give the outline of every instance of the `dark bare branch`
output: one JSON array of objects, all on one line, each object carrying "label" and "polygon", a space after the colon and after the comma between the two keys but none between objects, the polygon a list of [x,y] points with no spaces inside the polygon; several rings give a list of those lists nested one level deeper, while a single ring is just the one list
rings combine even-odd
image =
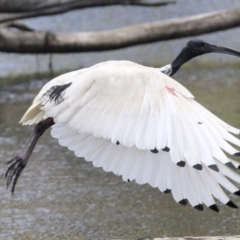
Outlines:
[{"label": "dark bare branch", "polygon": [[80,0],[82,1],[76,0],[50,0],[46,1],[38,0],[25,0],[25,4],[21,3],[24,1],[12,0],[0,0],[0,12],[3,14],[0,14],[0,23],[21,19],[42,16],[58,14],[77,9],[101,6],[120,5],[135,5],[149,7],[163,6],[169,4],[175,3],[175,0]]},{"label": "dark bare branch", "polygon": [[4,26],[10,28],[15,28],[19,30],[26,31],[34,31],[33,29],[22,23],[14,21],[15,22],[11,22],[7,24],[3,25]]},{"label": "dark bare branch", "polygon": [[159,6],[163,6],[169,4],[175,3],[175,0],[79,0],[48,0],[44,1],[40,0],[0,0],[0,12],[3,13],[14,13],[34,11],[39,10],[53,8],[61,6],[75,7],[80,8],[84,8],[100,6],[119,5],[135,5],[151,7]]},{"label": "dark bare branch", "polygon": [[55,33],[57,34],[46,32],[26,32],[22,31],[16,32],[11,31],[5,28],[0,30],[0,51],[20,53],[63,53],[76,52],[99,51],[105,50],[118,49],[130,46],[147,43],[190,36],[194,36],[207,33],[223,30],[240,26],[240,8],[230,10],[222,11],[205,14],[195,15],[195,16],[169,20],[142,24],[117,29],[108,31],[96,32],[70,33]]}]

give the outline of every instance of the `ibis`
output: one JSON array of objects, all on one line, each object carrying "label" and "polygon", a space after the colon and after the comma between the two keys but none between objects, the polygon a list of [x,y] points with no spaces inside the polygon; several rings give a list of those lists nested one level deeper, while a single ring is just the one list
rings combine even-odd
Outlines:
[{"label": "ibis", "polygon": [[45,131],[51,127],[51,135],[58,140],[59,144],[74,152],[77,157],[81,157],[92,162],[95,167],[102,167],[104,171],[120,175],[125,182],[134,180],[139,184],[149,184],[164,193],[171,193],[176,202],[185,205],[189,202],[191,206],[199,210],[203,210],[205,206],[217,212],[219,211],[215,199],[232,208],[237,208],[222,188],[233,194],[240,196],[240,191],[230,180],[240,183],[240,176],[231,169],[240,168],[239,162],[230,159],[228,155],[239,156],[240,141],[235,135],[240,135],[240,130],[226,123],[195,101],[194,96],[182,85],[170,77],[177,72],[182,65],[193,58],[206,53],[220,53],[234,55],[240,57],[240,52],[232,49],[214,45],[200,40],[190,40],[172,63],[161,68],[148,67],[129,61],[109,61],[97,64],[91,67],[67,73],[55,78],[47,83],[40,91],[29,108],[20,121],[24,125],[36,125],[31,136],[20,153],[10,161],[4,174],[7,182],[7,187],[11,186],[11,192],[14,193],[15,187],[21,173],[25,167],[38,140]]}]

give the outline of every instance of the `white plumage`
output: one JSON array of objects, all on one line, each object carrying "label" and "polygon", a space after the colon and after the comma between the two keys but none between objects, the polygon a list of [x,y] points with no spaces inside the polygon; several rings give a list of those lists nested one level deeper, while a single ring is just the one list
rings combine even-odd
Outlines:
[{"label": "white plumage", "polygon": [[[239,189],[232,184],[227,178],[240,184],[240,177],[228,167],[239,167],[238,162],[229,159],[226,154],[238,154],[239,150],[228,143],[232,143],[240,148],[240,140],[228,132],[239,134],[240,130],[230,126],[215,116],[195,101],[193,95],[183,86],[171,78],[165,75],[158,69],[144,66],[128,61],[109,61],[91,67],[65,74],[54,79],[45,85],[35,99],[33,103],[20,122],[25,125],[37,123],[46,118],[53,118],[54,122],[51,133],[54,138],[58,139],[59,144],[74,152],[77,157],[83,157],[88,161],[92,161],[94,166],[101,167],[106,171],[110,171],[117,175],[121,175],[124,181],[134,180],[141,185],[147,183],[154,187],[158,187],[161,192],[171,191],[175,200],[183,204],[188,200],[193,207],[204,205],[210,207],[215,205],[214,197],[227,205],[233,204],[221,187],[232,193],[239,194]],[[57,86],[67,86],[64,90],[58,90]]]}]

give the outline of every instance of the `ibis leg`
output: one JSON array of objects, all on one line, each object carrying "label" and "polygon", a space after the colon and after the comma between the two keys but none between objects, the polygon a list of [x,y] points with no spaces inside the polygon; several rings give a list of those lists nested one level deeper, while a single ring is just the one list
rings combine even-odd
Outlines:
[{"label": "ibis leg", "polygon": [[38,140],[47,129],[54,125],[54,122],[52,118],[47,118],[41,122],[36,125],[31,135],[22,151],[21,150],[20,154],[15,157],[11,160],[5,163],[9,166],[8,167],[4,174],[5,179],[6,178],[7,182],[6,184],[7,188],[9,187],[12,182],[12,184],[11,192],[13,195],[17,181],[26,165],[35,147]]}]

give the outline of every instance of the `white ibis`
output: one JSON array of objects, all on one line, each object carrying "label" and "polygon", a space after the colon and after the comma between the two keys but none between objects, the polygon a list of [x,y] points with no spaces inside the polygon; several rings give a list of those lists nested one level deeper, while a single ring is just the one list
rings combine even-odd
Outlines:
[{"label": "white ibis", "polygon": [[226,154],[240,156],[239,150],[234,147],[230,143],[240,147],[240,140],[231,134],[240,134],[240,130],[229,125],[221,120],[195,101],[193,96],[187,89],[170,77],[186,62],[195,57],[207,53],[216,52],[240,56],[240,52],[231,49],[213,45],[200,40],[190,40],[172,64],[159,69],[140,65],[129,61],[108,61],[83,69],[64,74],[48,82],[41,90],[19,123],[26,125],[37,124],[25,147],[20,154],[7,163],[8,167],[5,173],[8,188],[12,182],[11,192],[13,193],[18,179],[28,160],[39,138],[47,128],[52,127],[51,135],[58,140],[59,144],[74,152],[77,157],[83,157],[88,161],[92,161],[94,166],[101,167],[106,171],[122,176],[123,180],[128,181],[134,180],[141,185],[147,183],[154,187],[158,187],[161,192],[167,193],[172,192],[173,197],[179,204],[186,205],[188,201],[195,209],[203,210],[203,204],[215,211],[219,211],[214,198],[233,208],[238,208],[222,189],[222,187],[232,194],[240,195],[240,191],[228,178],[240,184],[240,176],[230,169],[239,168],[240,164],[229,158]]}]

